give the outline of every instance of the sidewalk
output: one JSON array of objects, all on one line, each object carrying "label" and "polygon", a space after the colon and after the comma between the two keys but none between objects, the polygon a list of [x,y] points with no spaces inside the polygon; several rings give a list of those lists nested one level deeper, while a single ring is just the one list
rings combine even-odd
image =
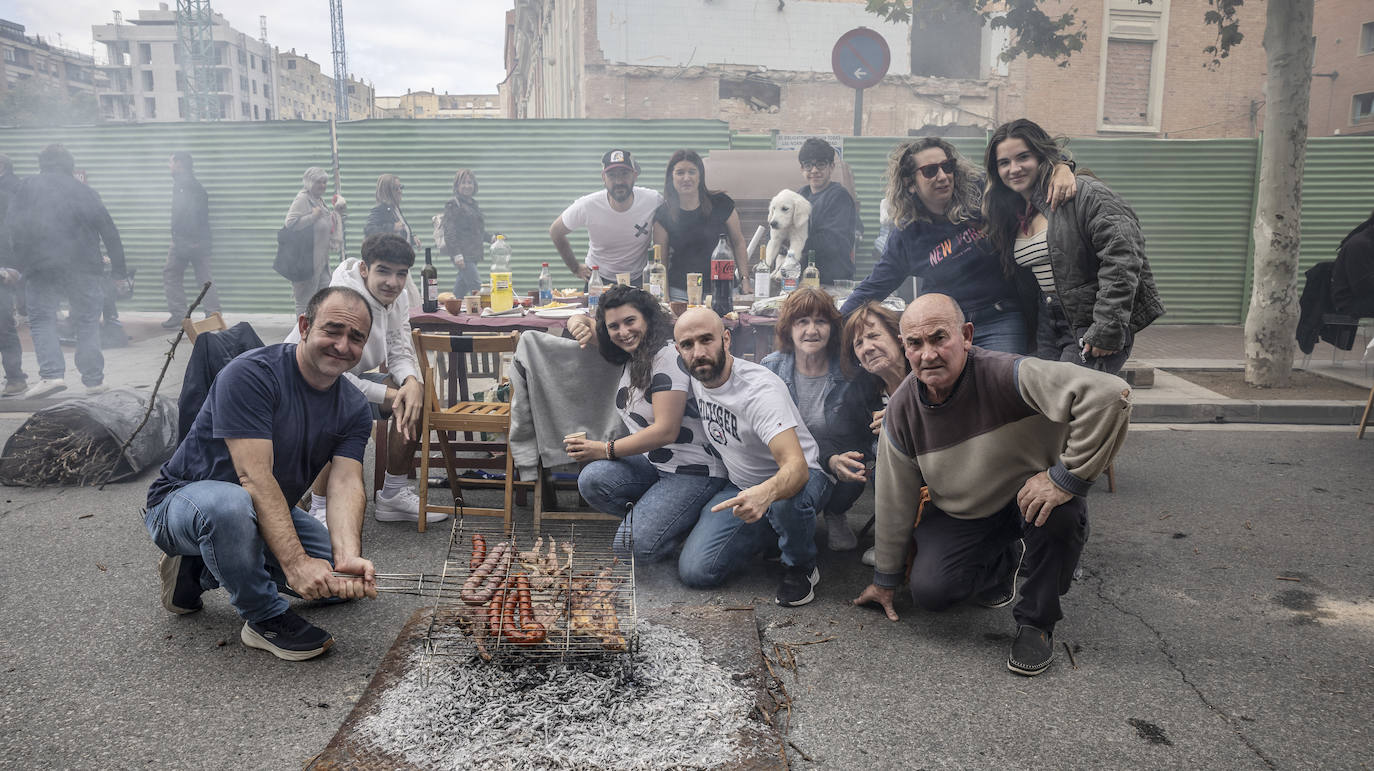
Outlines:
[{"label": "sidewalk", "polygon": [[[1134,422],[1228,423],[1232,422],[1347,425],[1357,424],[1364,407],[1363,400],[1335,400],[1306,398],[1276,400],[1232,398],[1187,381],[1177,372],[1200,369],[1244,369],[1243,326],[1238,325],[1157,325],[1144,330],[1137,339],[1130,367],[1154,367],[1154,385],[1135,389]],[[174,334],[160,327],[165,313],[125,312],[120,317],[131,340],[129,347],[105,351],[106,384],[149,392],[157,380]],[[1340,351],[1320,342],[1304,368],[1311,372],[1348,383],[1366,390],[1374,386],[1374,362],[1368,365],[1360,360],[1367,337],[1361,333],[1352,351]],[[294,322],[289,314],[227,314],[227,324],[249,321],[266,343],[283,340]],[[79,397],[84,394],[68,348],[68,390],[45,400],[0,399],[0,413],[29,413],[61,398]],[[158,391],[174,398],[180,393],[182,377],[191,345],[183,339]],[[26,343],[25,366],[32,383],[36,378],[36,363]],[[1295,364],[1303,367],[1303,357],[1299,351]]]}]

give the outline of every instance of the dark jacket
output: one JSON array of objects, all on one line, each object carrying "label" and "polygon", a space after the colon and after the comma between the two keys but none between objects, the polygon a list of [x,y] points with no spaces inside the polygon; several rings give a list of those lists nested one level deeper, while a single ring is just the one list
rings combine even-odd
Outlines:
[{"label": "dark jacket", "polygon": [[208,195],[203,187],[193,175],[189,174],[173,175],[173,189],[171,213],[171,234],[175,245],[180,248],[194,248],[208,252],[211,245],[211,236]]},{"label": "dark jacket", "polygon": [[223,367],[240,354],[264,346],[262,341],[248,322],[240,322],[229,329],[217,332],[201,334],[197,336],[185,370],[182,388],[178,403],[178,444],[186,437],[207,397],[209,389],[215,377]]},{"label": "dark jacket", "polygon": [[[364,238],[376,233],[391,234],[399,235],[413,245],[415,241],[413,233],[408,223],[399,209],[388,204],[378,204],[371,209],[364,228]],[[405,226],[403,231],[398,232],[394,229],[395,223],[401,223]]]},{"label": "dark jacket", "polygon": [[914,222],[890,234],[882,258],[844,303],[840,313],[846,315],[867,301],[882,301],[912,275],[922,278],[922,292],[938,292],[952,296],[966,313],[996,305],[1008,311],[1020,308],[1015,284],[1004,275],[995,251],[981,232],[981,221],[966,222],[956,225],[942,218],[934,222]]},{"label": "dark jacket", "polygon": [[[1085,342],[1106,350],[1122,350],[1126,343],[1126,331],[1137,332],[1165,313],[1144,249],[1144,242],[1134,210],[1101,181],[1087,176],[1077,177],[1077,195],[1052,212],[1041,191],[1036,192],[1033,203],[1048,220],[1047,239],[1057,295],[1073,328],[1081,333]],[[1039,294],[1029,269],[1017,269],[1019,287],[1031,287],[1031,298]],[[1023,310],[1039,307],[1039,302],[1023,302]]]},{"label": "dark jacket", "polygon": [[11,246],[6,221],[7,212],[11,201],[21,182],[20,178],[11,172],[0,176],[0,266],[6,266],[11,264]]},{"label": "dark jacket", "polygon": [[475,200],[471,198],[461,199],[456,196],[446,202],[443,214],[443,225],[446,256],[452,257],[462,254],[466,264],[477,264],[482,260],[485,245],[490,242],[485,229],[484,216]]},{"label": "dark jacket", "polygon": [[[812,204],[805,251],[813,251],[821,283],[831,284],[837,279],[851,279],[855,273],[853,257],[856,235],[859,228],[857,205],[843,184],[833,181],[817,193],[812,193],[809,184],[796,191]],[[801,259],[805,262],[806,254],[800,254]]]},{"label": "dark jacket", "polygon": [[104,269],[100,246],[102,240],[111,263],[112,276],[119,280],[126,276],[125,255],[118,231],[96,192],[69,174],[61,171],[45,171],[22,180],[9,207],[7,218],[13,250],[10,265],[26,275],[76,272],[102,274]]},{"label": "dark jacket", "polygon": [[1358,317],[1374,316],[1374,217],[1371,217],[1346,236],[1340,244],[1332,273],[1331,298],[1337,312]]},{"label": "dark jacket", "polygon": [[[872,413],[882,408],[878,379],[866,372],[861,372],[853,379],[846,378],[838,356],[829,362],[828,388],[824,401],[824,409],[831,438],[817,440],[820,461],[827,474],[831,473],[829,463],[831,456],[850,451],[862,452],[866,460],[874,457],[873,449],[874,437],[869,427],[872,421]],[[766,356],[760,363],[783,380],[795,404],[798,400],[795,371],[795,354],[775,351]]]}]

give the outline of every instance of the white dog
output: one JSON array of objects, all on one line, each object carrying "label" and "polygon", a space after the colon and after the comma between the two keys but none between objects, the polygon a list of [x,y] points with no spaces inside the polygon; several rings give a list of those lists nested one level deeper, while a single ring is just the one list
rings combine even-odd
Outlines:
[{"label": "white dog", "polygon": [[779,268],[778,257],[783,247],[784,242],[799,255],[803,254],[803,250],[808,237],[809,218],[811,211],[811,204],[797,192],[789,189],[780,191],[770,202],[768,213],[768,222],[770,234],[765,253],[765,262],[771,272]]}]

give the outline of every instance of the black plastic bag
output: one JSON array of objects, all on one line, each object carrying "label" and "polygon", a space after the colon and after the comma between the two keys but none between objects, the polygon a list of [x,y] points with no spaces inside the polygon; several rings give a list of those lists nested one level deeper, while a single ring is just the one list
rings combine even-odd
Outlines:
[{"label": "black plastic bag", "polygon": [[158,396],[147,422],[129,446],[120,453],[120,448],[142,421],[148,405],[148,396],[124,387],[88,397],[63,401],[34,413],[7,441],[0,459],[0,483],[11,486],[96,485],[133,478],[170,457],[177,444],[177,404],[167,396]]}]

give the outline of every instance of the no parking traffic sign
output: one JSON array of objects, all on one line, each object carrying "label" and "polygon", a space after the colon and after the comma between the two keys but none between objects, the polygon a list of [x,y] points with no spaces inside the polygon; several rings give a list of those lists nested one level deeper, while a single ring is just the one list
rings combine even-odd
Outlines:
[{"label": "no parking traffic sign", "polygon": [[840,82],[854,89],[864,89],[877,85],[888,71],[891,58],[890,49],[885,39],[876,30],[860,27],[842,34],[832,50],[832,69]]}]

